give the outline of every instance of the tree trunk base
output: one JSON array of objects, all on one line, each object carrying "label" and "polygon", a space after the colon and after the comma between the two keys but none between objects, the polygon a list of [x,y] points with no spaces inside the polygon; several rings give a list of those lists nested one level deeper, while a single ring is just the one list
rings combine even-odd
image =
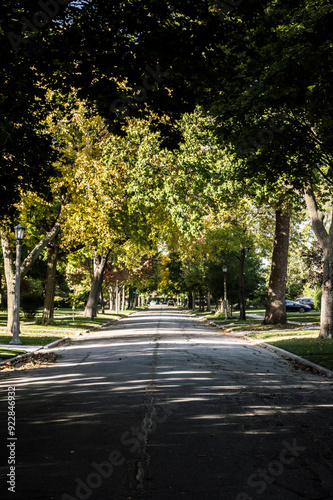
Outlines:
[{"label": "tree trunk base", "polygon": [[289,235],[290,223],[290,213],[284,213],[280,210],[276,210],[276,214],[275,237],[274,241],[271,268],[268,291],[268,295],[264,323],[262,324],[269,325],[286,324],[287,322],[285,299],[286,291],[287,268],[288,262]]},{"label": "tree trunk base", "polygon": [[317,338],[318,340],[327,339],[332,339],[333,337],[333,335],[331,334],[326,335],[320,334]]}]

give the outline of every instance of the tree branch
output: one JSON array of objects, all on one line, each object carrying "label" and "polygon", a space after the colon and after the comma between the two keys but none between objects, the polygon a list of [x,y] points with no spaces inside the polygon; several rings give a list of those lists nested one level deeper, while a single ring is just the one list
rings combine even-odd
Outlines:
[{"label": "tree branch", "polygon": [[328,242],[328,234],[324,225],[324,214],[319,210],[315,196],[311,186],[307,185],[304,190],[304,198],[308,209],[312,224],[313,229],[322,249],[325,251],[327,250]]},{"label": "tree branch", "polygon": [[55,238],[60,231],[61,227],[61,222],[62,208],[59,215],[53,227],[36,246],[25,259],[22,264],[20,270],[22,279],[25,276],[32,265],[36,261],[43,249],[47,246],[49,242]]}]

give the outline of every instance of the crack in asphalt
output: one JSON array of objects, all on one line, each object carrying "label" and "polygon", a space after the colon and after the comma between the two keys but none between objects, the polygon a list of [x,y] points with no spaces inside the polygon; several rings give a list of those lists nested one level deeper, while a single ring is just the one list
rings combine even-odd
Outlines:
[{"label": "crack in asphalt", "polygon": [[[147,451],[148,440],[149,436],[154,430],[154,416],[156,412],[154,395],[157,369],[159,357],[158,352],[160,345],[158,341],[160,338],[159,331],[161,316],[160,316],[154,336],[155,347],[153,351],[150,372],[150,380],[146,387],[144,400],[145,412],[141,425],[138,452],[139,458],[130,461],[130,466],[134,464],[134,468],[132,472],[132,479],[129,483],[135,486],[130,489],[142,495],[150,488],[149,480],[151,479],[150,460],[151,457]],[[133,478],[134,473],[135,478]]]}]

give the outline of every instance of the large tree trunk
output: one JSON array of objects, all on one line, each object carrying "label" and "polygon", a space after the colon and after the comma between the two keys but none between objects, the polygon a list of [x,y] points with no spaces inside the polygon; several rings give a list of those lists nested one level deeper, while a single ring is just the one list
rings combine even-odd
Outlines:
[{"label": "large tree trunk", "polygon": [[245,262],[246,248],[242,247],[241,250],[240,254],[239,273],[239,298],[240,310],[239,319],[241,320],[245,320],[246,318],[245,301],[245,293],[244,272],[244,266]]},{"label": "large tree trunk", "polygon": [[93,253],[93,274],[91,283],[91,287],[87,302],[83,316],[93,318],[97,316],[98,308],[98,303],[103,282],[103,275],[104,271],[110,251],[111,250],[107,250],[103,255],[99,255],[95,250]]},{"label": "large tree trunk", "polygon": [[290,220],[290,214],[279,209],[276,212],[276,220],[275,235],[272,258],[271,270],[269,282],[268,296],[264,321],[264,324],[284,324],[287,322],[285,301],[288,259]]},{"label": "large tree trunk", "polygon": [[329,243],[326,256],[324,252],[324,267],[323,278],[322,291],[321,310],[320,333],[319,338],[333,338],[333,267],[332,249],[333,244],[332,229],[332,224],[331,226],[329,236]]},{"label": "large tree trunk", "polygon": [[101,286],[100,296],[101,304],[101,313],[104,314],[105,314],[104,296],[103,295],[103,287]]},{"label": "large tree trunk", "polygon": [[121,310],[124,311],[125,309],[125,286],[123,283],[122,288],[122,303]]},{"label": "large tree trunk", "polygon": [[111,286],[110,285],[108,290],[109,292],[109,310],[112,311],[113,309],[114,300],[113,291],[113,287]]},{"label": "large tree trunk", "polygon": [[323,251],[324,265],[322,291],[321,312],[320,333],[319,338],[333,338],[333,213],[332,216],[329,232],[327,232],[324,223],[324,215],[318,208],[313,190],[309,185],[305,190],[304,196],[311,219],[313,230]]},{"label": "large tree trunk", "polygon": [[58,259],[59,249],[57,237],[52,240],[48,246],[47,251],[47,270],[43,311],[41,323],[44,325],[48,323],[50,319],[53,319],[54,315],[54,302],[56,279],[56,268]]},{"label": "large tree trunk", "polygon": [[[1,240],[4,259],[5,273],[7,288],[7,312],[8,316],[7,323],[7,333],[13,333],[14,314],[15,294],[15,276],[13,252],[12,252],[9,239],[8,234],[1,230]],[[58,219],[53,227],[36,246],[24,260],[20,268],[21,280],[25,276],[42,251],[55,236],[59,233],[61,226],[60,220],[61,218],[61,212]]]}]

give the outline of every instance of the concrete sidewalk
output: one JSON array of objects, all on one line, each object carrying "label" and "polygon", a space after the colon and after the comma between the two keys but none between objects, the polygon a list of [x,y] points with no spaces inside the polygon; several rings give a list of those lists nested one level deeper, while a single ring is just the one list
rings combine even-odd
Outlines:
[{"label": "concrete sidewalk", "polygon": [[37,345],[39,346],[27,345],[21,345],[4,344],[0,344],[0,348],[16,350],[20,350],[28,352],[37,350],[42,348],[44,346]]}]

